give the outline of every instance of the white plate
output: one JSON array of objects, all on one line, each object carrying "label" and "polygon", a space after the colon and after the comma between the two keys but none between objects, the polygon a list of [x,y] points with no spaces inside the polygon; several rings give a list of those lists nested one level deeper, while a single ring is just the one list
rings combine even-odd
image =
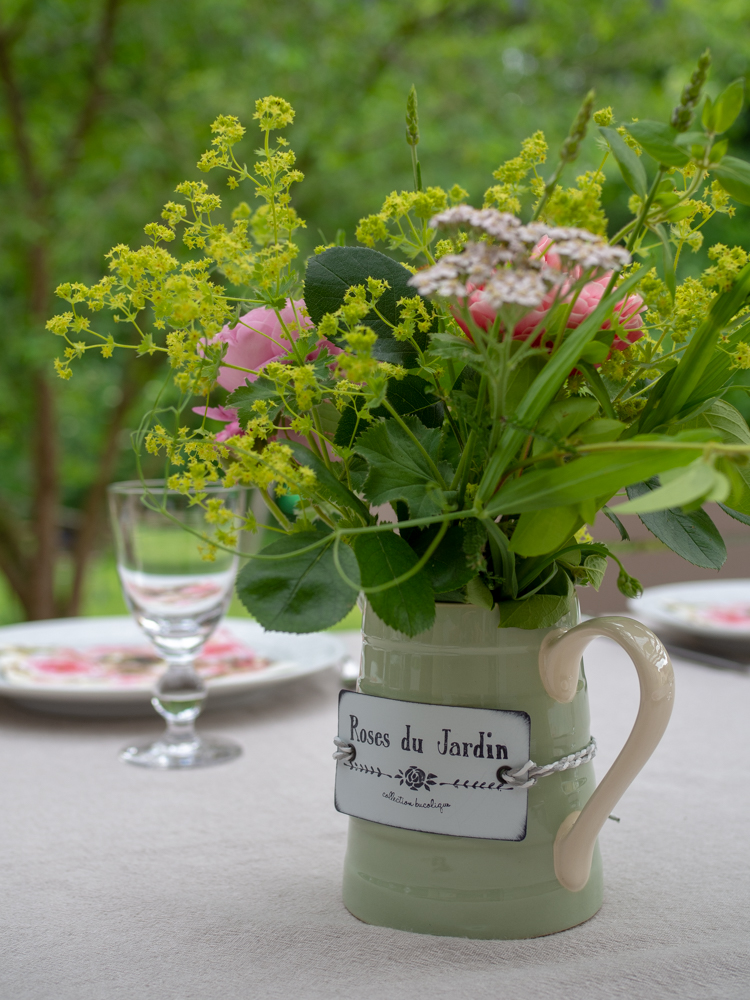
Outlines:
[{"label": "white plate", "polygon": [[[242,697],[257,691],[293,681],[341,663],[347,653],[342,641],[330,633],[296,634],[266,631],[256,623],[245,619],[227,618],[221,626],[237,640],[271,662],[268,666],[248,672],[237,672],[207,679],[209,695],[207,707],[231,707]],[[82,678],[41,682],[32,676],[0,668],[0,694],[30,708],[57,713],[127,715],[153,711],[150,704],[152,680],[138,679],[126,687],[109,683],[106,679],[90,680]],[[61,619],[19,624],[0,628],[0,659],[11,647],[50,648],[66,648],[83,651],[100,646],[128,646],[148,648],[148,641],[129,616]]]},{"label": "white plate", "polygon": [[628,600],[628,606],[631,611],[650,625],[667,627],[671,631],[698,638],[724,642],[737,643],[750,638],[750,580],[728,580],[724,581],[699,581],[665,585],[646,589],[641,598]]}]

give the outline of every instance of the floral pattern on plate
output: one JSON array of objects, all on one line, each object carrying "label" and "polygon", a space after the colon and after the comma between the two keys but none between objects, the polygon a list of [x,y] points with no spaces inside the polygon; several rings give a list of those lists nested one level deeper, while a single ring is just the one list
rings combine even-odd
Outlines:
[{"label": "floral pattern on plate", "polygon": [[664,604],[665,610],[684,622],[726,630],[746,632],[750,629],[750,602],[739,602],[731,604],[711,604],[683,601],[672,601]]},{"label": "floral pattern on plate", "polygon": [[[10,646],[0,649],[0,673],[7,683],[25,685],[98,685],[109,688],[121,688],[150,687],[163,668],[163,662],[150,646],[145,645],[96,645],[85,648]],[[272,661],[261,656],[239,640],[227,628],[221,628],[206,644],[196,662],[196,670],[205,679],[258,672],[270,666]]]}]

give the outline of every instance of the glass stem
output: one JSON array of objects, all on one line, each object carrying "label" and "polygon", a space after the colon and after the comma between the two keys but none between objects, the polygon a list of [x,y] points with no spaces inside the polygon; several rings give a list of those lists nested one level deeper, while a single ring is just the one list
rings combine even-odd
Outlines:
[{"label": "glass stem", "polygon": [[167,669],[159,679],[156,685],[152,702],[155,709],[166,721],[165,743],[174,746],[194,746],[198,740],[194,727],[195,720],[201,713],[206,696],[206,685],[194,670],[194,656],[167,658]]}]

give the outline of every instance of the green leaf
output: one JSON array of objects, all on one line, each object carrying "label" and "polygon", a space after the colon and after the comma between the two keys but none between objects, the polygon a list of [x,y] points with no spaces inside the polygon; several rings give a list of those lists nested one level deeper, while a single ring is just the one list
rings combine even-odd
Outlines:
[{"label": "green leaf", "polygon": [[[397,412],[401,415],[415,414],[425,426],[433,428],[442,426],[444,415],[443,405],[429,385],[424,379],[416,375],[408,374],[400,379],[389,379],[385,396]],[[383,416],[388,412],[383,409]],[[375,416],[381,415],[378,411]]]},{"label": "green leaf", "polygon": [[657,404],[641,422],[641,429],[647,431],[666,423],[680,412],[698,388],[715,351],[721,331],[744,304],[750,292],[750,263],[742,269],[731,288],[723,292],[714,300],[709,314],[693,336],[679,364],[667,374],[671,376]]},{"label": "green leaf", "polygon": [[341,414],[334,404],[327,400],[323,400],[322,402],[315,405],[313,410],[317,418],[323,433],[329,440],[334,438],[341,416]]},{"label": "green leaf", "polygon": [[697,151],[696,155],[702,156],[708,142],[708,138],[703,131],[693,130],[687,132],[677,133],[674,140],[676,145],[684,149],[695,147]]},{"label": "green leaf", "polygon": [[613,511],[607,506],[607,505],[603,505],[602,511],[607,518],[615,525],[620,535],[621,541],[630,541],[630,537],[628,531]]},{"label": "green leaf", "polygon": [[358,492],[362,492],[369,470],[366,460],[360,456],[356,455],[349,461],[349,479],[353,488]]},{"label": "green leaf", "polygon": [[719,506],[724,512],[737,521],[746,525],[750,525],[750,515],[743,514],[720,502]]},{"label": "green leaf", "polygon": [[500,627],[509,628],[519,628],[529,630],[552,627],[571,611],[569,599],[560,596],[536,594],[528,598],[517,601],[507,601],[499,602],[497,606],[500,613]]},{"label": "green leaf", "polygon": [[256,380],[234,390],[226,399],[226,405],[237,409],[239,422],[243,427],[249,420],[258,416],[257,412],[252,409],[253,404],[260,400],[281,404],[281,398],[273,381],[261,374]]},{"label": "green leaf", "polygon": [[[459,590],[467,584],[476,574],[476,568],[470,565],[465,548],[464,530],[461,524],[455,523],[449,527],[437,548],[423,568],[435,593],[439,594]],[[416,540],[410,539],[409,543],[420,558],[435,537],[440,527],[436,524],[420,532]]]},{"label": "green leaf", "polygon": [[721,162],[713,170],[721,185],[730,195],[742,204],[750,205],[750,164],[735,157],[725,156]]},{"label": "green leaf", "polygon": [[658,236],[662,244],[662,251],[664,279],[673,302],[675,297],[676,284],[674,260],[668,235],[663,225],[657,225],[652,228]]},{"label": "green leaf", "polygon": [[[569,567],[579,567],[583,557],[593,554],[612,557],[612,553],[604,543],[596,542],[586,542],[580,543],[569,541],[560,549],[555,552],[522,561],[518,572],[518,582],[519,592],[524,592],[536,581],[555,563]],[[551,579],[530,592],[535,593],[537,589],[541,592],[558,594],[567,592],[562,586],[567,578],[565,573],[558,573]]]},{"label": "green leaf", "polygon": [[715,132],[715,121],[714,106],[710,96],[706,95],[701,115],[701,123],[707,132]]},{"label": "green leaf", "polygon": [[364,401],[364,397],[358,397],[357,407],[351,404],[347,405],[341,414],[333,440],[334,444],[344,447],[352,447],[357,438],[371,425],[369,421],[363,419],[357,415]]},{"label": "green leaf", "polygon": [[[610,419],[615,419],[615,414],[610,395],[599,372],[593,365],[581,358],[577,363],[577,367],[586,379],[589,388],[600,405],[605,416]],[[600,339],[601,334],[597,334],[597,339],[591,341],[587,347],[593,344],[600,344],[606,347],[609,355],[613,338],[613,331],[603,331],[604,335],[609,335],[607,344],[603,345]]]},{"label": "green leaf", "polygon": [[[428,578],[423,569],[407,580],[386,590],[367,594],[367,599],[375,612],[386,625],[409,636],[414,636],[431,627],[435,617],[435,597]],[[391,531],[358,535],[353,544],[360,570],[362,584],[365,588],[376,587],[389,582],[408,572],[418,562],[418,557],[406,542]]]},{"label": "green leaf", "polygon": [[[378,421],[358,438],[354,449],[368,461],[370,471],[364,486],[365,496],[374,504],[378,505],[403,499],[408,505],[412,518],[443,512],[445,496],[430,464],[412,438],[398,422],[391,419]],[[440,439],[440,429],[427,428],[415,417],[405,417],[404,421],[429,455],[437,455]],[[450,478],[453,472],[446,467],[445,471]]]},{"label": "green leaf", "polygon": [[[441,427],[444,419],[444,408],[442,403],[432,391],[428,383],[419,376],[408,374],[401,379],[389,379],[386,388],[386,398],[400,416],[414,414],[428,427]],[[333,440],[336,445],[351,447],[357,439],[371,424],[363,420],[357,420],[357,409],[352,405],[348,405],[342,413]],[[390,417],[389,412],[383,405],[371,410],[373,417]]]},{"label": "green leaf", "polygon": [[[415,366],[418,357],[410,343],[396,340],[388,323],[395,325],[399,319],[398,301],[405,297],[417,297],[416,290],[408,284],[411,274],[405,267],[378,251],[363,247],[334,247],[309,259],[306,270],[304,290],[304,300],[312,321],[317,325],[325,314],[334,312],[343,304],[346,291],[353,285],[367,285],[368,277],[387,280],[389,287],[377,304],[377,310],[387,323],[372,310],[362,322],[377,333],[378,339],[372,354],[379,360],[402,365],[407,368]],[[417,332],[414,339],[424,348],[427,339],[426,334]]]},{"label": "green leaf", "polygon": [[667,213],[666,217],[670,222],[675,223],[685,218],[692,216],[695,211],[694,206],[688,205],[680,205]]},{"label": "green leaf", "polygon": [[714,396],[726,385],[735,373],[733,353],[740,344],[750,341],[750,323],[746,323],[729,335],[727,341],[722,342],[721,349],[715,349],[710,361],[705,370],[698,385],[685,404],[686,409]]},{"label": "green leaf", "polygon": [[495,603],[492,593],[478,575],[467,584],[466,589],[467,598],[470,603],[476,606],[485,608],[490,610],[494,607]]},{"label": "green leaf", "polygon": [[627,130],[653,159],[662,164],[679,167],[685,166],[689,161],[688,156],[673,143],[677,135],[674,129],[665,123],[647,120],[643,120],[625,125]]},{"label": "green leaf", "polygon": [[519,364],[511,361],[510,372],[505,399],[506,412],[513,413],[516,409],[545,365],[545,359],[541,356],[532,354],[523,359]]},{"label": "green leaf", "polygon": [[598,412],[599,404],[595,399],[580,397],[569,397],[568,399],[557,401],[551,404],[539,421],[534,432],[540,436],[534,440],[532,455],[542,454],[550,450],[553,445],[567,438],[582,424],[589,420]]},{"label": "green leaf", "polygon": [[570,462],[554,469],[530,472],[505,484],[487,505],[487,512],[493,517],[503,513],[515,514],[576,503],[590,498],[612,496],[621,488],[670,469],[686,465],[695,459],[696,453],[688,449],[659,452],[645,449],[590,455]]},{"label": "green leaf", "polygon": [[729,495],[718,499],[724,500],[729,508],[743,514],[750,515],[750,467],[746,464],[735,464],[727,458],[720,458],[717,462],[717,467],[724,474],[731,484]]},{"label": "green leaf", "polygon": [[520,600],[499,602],[497,606],[500,614],[500,627],[513,627],[527,629],[545,628],[553,626],[566,615],[575,613],[576,609],[575,590],[567,574],[559,570],[544,589],[545,593],[538,593]]},{"label": "green leaf", "polygon": [[678,475],[666,482],[658,488],[645,493],[637,498],[618,505],[614,510],[618,517],[627,514],[636,514],[649,513],[688,505],[698,500],[702,501],[710,495],[716,486],[717,470],[701,458],[691,464]]},{"label": "green leaf", "polygon": [[615,129],[608,127],[600,127],[600,132],[605,138],[617,162],[624,180],[630,189],[642,198],[646,199],[648,184],[645,169],[634,151],[624,141]]},{"label": "green leaf", "polygon": [[712,121],[713,128],[709,130],[719,134],[728,130],[740,114],[744,101],[744,79],[740,78],[730,83],[727,87],[719,96],[713,106]]},{"label": "green leaf", "polygon": [[446,360],[454,360],[470,364],[476,364],[480,356],[476,347],[469,340],[452,333],[437,333],[432,336],[430,343],[430,354]]},{"label": "green leaf", "polygon": [[732,405],[722,399],[715,399],[707,409],[697,419],[697,426],[704,424],[717,432],[723,442],[727,443],[750,444],[750,428],[742,414]]},{"label": "green leaf", "polygon": [[[722,443],[746,445],[750,443],[750,429],[741,413],[732,405],[721,399],[712,399],[708,405],[704,404],[701,410],[694,418],[681,422],[678,426],[682,428],[709,428]],[[721,472],[728,476],[731,484],[731,493],[725,498],[728,506],[741,512],[750,513],[750,467],[746,464],[736,464],[725,457],[717,463]]]},{"label": "green leaf", "polygon": [[557,506],[549,509],[523,513],[519,519],[510,542],[510,550],[525,557],[542,555],[556,550],[582,526],[583,520],[577,506]]},{"label": "green leaf", "polygon": [[459,442],[450,424],[446,420],[441,429],[441,441],[438,456],[441,461],[445,461],[447,465],[453,468],[457,468],[463,454],[463,447]]},{"label": "green leaf", "polygon": [[711,149],[710,154],[710,159],[712,164],[718,164],[725,158],[729,145],[728,139],[724,139],[714,144]]},{"label": "green leaf", "polygon": [[[717,528],[707,513],[701,509],[686,513],[676,508],[652,513],[639,515],[641,521],[652,534],[682,558],[694,565],[705,568],[720,569],[726,559],[726,547]],[[629,498],[635,499],[659,488],[659,480],[654,478],[628,487],[627,492]]]},{"label": "green leaf", "polygon": [[466,555],[479,561],[483,549],[487,541],[487,530],[484,524],[479,520],[475,518],[466,518],[461,521],[464,534],[463,548]]},{"label": "green leaf", "polygon": [[[348,614],[357,599],[357,592],[340,577],[334,563],[331,543],[298,556],[276,560],[251,560],[239,571],[236,592],[245,606],[265,629],[299,633],[318,631],[333,626]],[[262,550],[262,555],[285,555],[299,550],[321,539],[321,532],[299,532],[281,538]],[[342,568],[354,582],[359,582],[359,570],[353,551],[343,543],[339,551]]]},{"label": "green leaf", "polygon": [[605,418],[595,418],[588,421],[579,427],[574,439],[583,443],[596,443],[606,441],[616,441],[622,434],[626,426],[623,422],[615,419]]},{"label": "green leaf", "polygon": [[665,184],[662,180],[657,189],[657,193],[652,202],[659,205],[663,208],[666,209],[678,205],[681,197],[675,190],[673,184]]},{"label": "green leaf", "polygon": [[654,420],[654,414],[668,388],[671,381],[677,370],[678,365],[667,370],[663,375],[650,385],[646,404],[642,411],[638,421],[626,428],[622,435],[623,439],[629,439],[641,432],[650,429]]},{"label": "green leaf", "polygon": [[[585,344],[597,335],[603,322],[611,312],[615,304],[625,298],[641,278],[640,270],[632,274],[607,296],[603,296],[595,310],[566,338],[531,385],[516,410],[518,422],[532,427],[547,409],[577,361]],[[477,499],[486,502],[494,494],[500,478],[527,435],[525,431],[508,427],[503,434],[499,446],[488,462],[477,493]]]},{"label": "green leaf", "polygon": [[581,354],[580,360],[592,364],[598,364],[604,361],[610,353],[610,348],[605,344],[597,340],[592,340],[584,348]]},{"label": "green leaf", "polygon": [[325,499],[337,505],[359,513],[368,524],[370,520],[370,513],[368,507],[341,482],[329,470],[323,461],[308,448],[299,442],[289,439],[286,443],[290,448],[297,462],[312,469],[316,477],[316,490]]},{"label": "green leaf", "polygon": [[489,546],[491,558],[495,571],[500,576],[500,585],[502,593],[514,600],[518,597],[518,591],[516,567],[516,559],[510,548],[507,536],[494,521],[488,519],[485,523],[488,533]]},{"label": "green leaf", "polygon": [[604,578],[607,567],[607,559],[602,556],[594,554],[586,557],[583,563],[583,568],[586,572],[589,584],[597,591],[598,591]]}]

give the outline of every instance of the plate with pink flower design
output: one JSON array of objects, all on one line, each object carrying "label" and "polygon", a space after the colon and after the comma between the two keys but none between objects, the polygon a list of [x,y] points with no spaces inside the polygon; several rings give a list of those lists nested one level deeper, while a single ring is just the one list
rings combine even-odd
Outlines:
[{"label": "plate with pink flower design", "polygon": [[740,662],[750,662],[750,579],[698,581],[659,586],[646,589],[642,598],[628,600],[629,609],[654,630],[665,642]]},{"label": "plate with pink flower design", "polygon": [[[57,713],[95,715],[127,715],[151,712],[150,698],[154,681],[165,666],[129,616],[115,616],[51,620],[0,627],[0,694],[32,709]],[[341,663],[347,651],[340,639],[328,633],[297,635],[267,631],[253,621],[228,618],[205,645],[195,667],[208,683],[208,708],[231,707],[258,690],[289,683]]]}]

